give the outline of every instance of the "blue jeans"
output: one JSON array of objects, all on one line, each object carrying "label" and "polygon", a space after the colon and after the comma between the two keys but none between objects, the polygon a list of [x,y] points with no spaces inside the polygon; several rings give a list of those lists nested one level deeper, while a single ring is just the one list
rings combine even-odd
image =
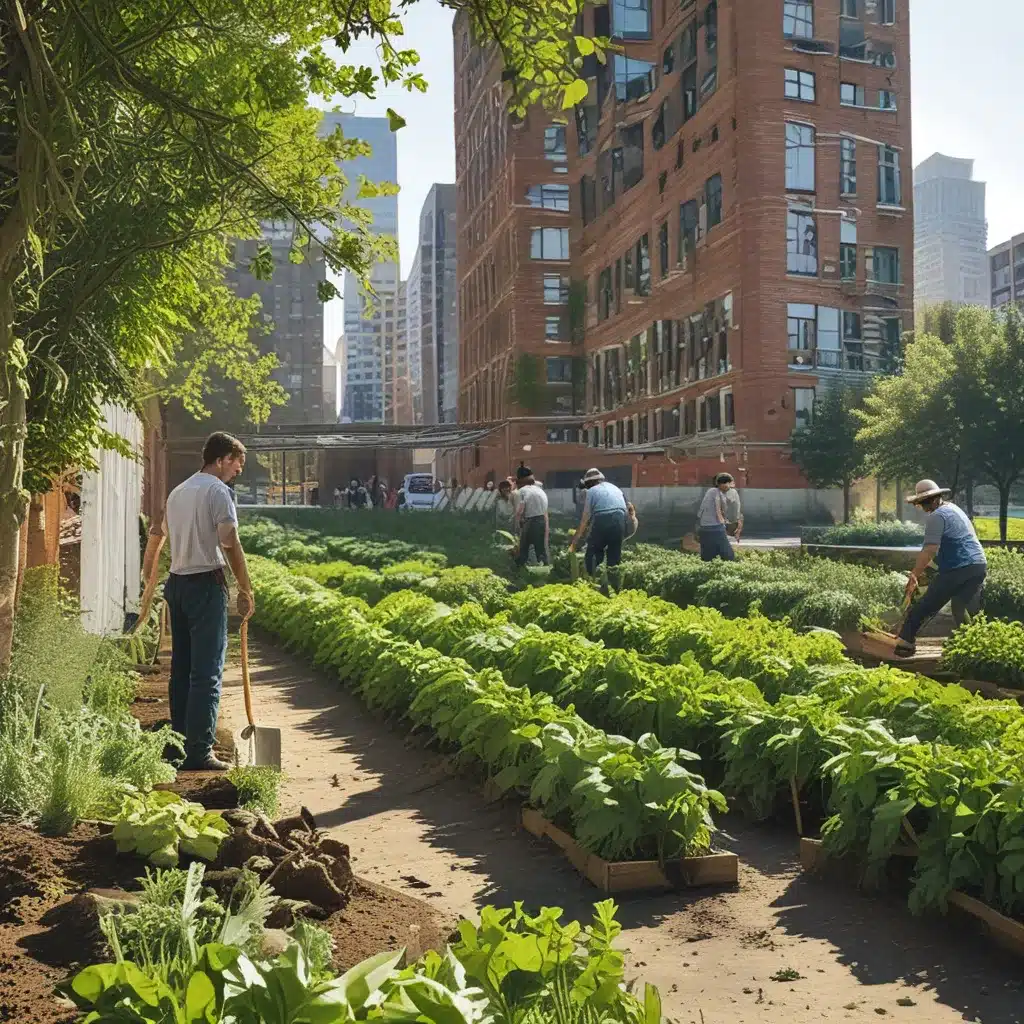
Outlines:
[{"label": "blue jeans", "polygon": [[984,564],[973,564],[947,572],[940,572],[928,586],[922,598],[910,608],[900,633],[900,639],[911,646],[915,643],[917,634],[924,624],[938,613],[949,602],[955,625],[961,626],[968,615],[976,615],[980,609],[982,591],[988,567]]},{"label": "blue jeans", "polygon": [[589,534],[585,556],[586,569],[589,575],[594,575],[599,564],[606,559],[609,570],[617,567],[621,562],[622,545],[625,538],[626,516],[624,512],[618,510],[594,515],[590,521]]},{"label": "blue jeans", "polygon": [[717,557],[727,561],[734,561],[736,556],[729,539],[725,525],[700,527],[699,536],[702,561],[712,561]]},{"label": "blue jeans", "polygon": [[164,589],[172,638],[172,652],[169,691],[172,728],[185,736],[186,764],[199,764],[211,754],[214,745],[227,643],[228,611],[228,593],[223,571],[187,575],[170,574]]}]

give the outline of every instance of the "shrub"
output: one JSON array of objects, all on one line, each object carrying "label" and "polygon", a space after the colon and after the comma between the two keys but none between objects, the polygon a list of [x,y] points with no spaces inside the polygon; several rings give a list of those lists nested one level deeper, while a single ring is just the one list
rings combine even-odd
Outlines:
[{"label": "shrub", "polygon": [[944,667],[964,678],[982,680],[1020,688],[1024,686],[1024,627],[1019,623],[989,619],[982,615],[954,630],[943,647],[942,662]]},{"label": "shrub", "polygon": [[792,622],[795,628],[820,627],[841,631],[857,630],[862,614],[862,606],[856,597],[847,591],[839,590],[815,590],[807,595],[793,607],[791,617]]},{"label": "shrub", "polygon": [[983,609],[989,617],[1020,621],[1024,619],[1024,552],[1002,549],[989,549],[987,553],[989,568],[983,592]]},{"label": "shrub", "polygon": [[924,531],[922,526],[914,522],[886,521],[877,523],[862,520],[824,527],[804,527],[801,531],[801,541],[806,544],[827,544],[859,546],[905,546],[918,545],[923,541]]}]

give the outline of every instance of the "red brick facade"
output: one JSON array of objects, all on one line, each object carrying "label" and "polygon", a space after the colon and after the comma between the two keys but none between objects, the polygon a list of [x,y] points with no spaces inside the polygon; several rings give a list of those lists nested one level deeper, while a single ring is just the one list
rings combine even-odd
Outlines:
[{"label": "red brick facade", "polygon": [[[816,384],[836,375],[860,382],[885,365],[902,329],[911,328],[913,248],[908,10],[906,0],[842,0],[818,0],[792,3],[777,0],[650,0],[650,39],[621,38],[621,28],[644,34],[642,5],[611,2],[585,11],[586,34],[618,34],[625,57],[653,65],[587,62],[592,90],[570,130],[573,280],[586,281],[587,436],[592,444],[627,448],[672,442],[673,458],[653,454],[636,467],[636,485],[699,484],[723,468],[737,474],[741,486],[798,487],[805,485],[785,445]],[[841,195],[841,152],[856,159]],[[794,230],[793,252],[787,252],[787,226]]]},{"label": "red brick facade", "polygon": [[454,22],[458,312],[459,316],[459,422],[504,422],[484,446],[460,454],[452,471],[460,483],[481,484],[488,476],[502,478],[524,460],[542,476],[581,472],[593,462],[629,464],[633,459],[620,453],[598,459],[581,444],[547,438],[579,437],[584,362],[578,334],[574,343],[570,320],[569,205],[572,192],[567,149],[571,126],[556,123],[547,112],[534,108],[521,123],[509,118],[498,51],[473,44],[463,15]]}]

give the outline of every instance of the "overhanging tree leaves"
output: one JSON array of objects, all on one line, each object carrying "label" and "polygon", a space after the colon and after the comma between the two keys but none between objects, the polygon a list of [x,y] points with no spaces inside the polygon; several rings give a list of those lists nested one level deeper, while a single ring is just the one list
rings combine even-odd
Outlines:
[{"label": "overhanging tree leaves", "polygon": [[848,523],[850,514],[850,488],[855,481],[864,475],[865,461],[863,446],[856,440],[859,423],[856,412],[860,402],[860,395],[852,389],[833,383],[815,398],[811,424],[794,432],[791,439],[792,457],[810,483],[817,488],[841,487],[843,491],[843,520]]},{"label": "overhanging tree leaves", "polygon": [[[232,234],[253,237],[260,219],[295,223],[300,245],[315,238],[331,268],[364,274],[375,258],[393,253],[393,243],[373,237],[361,211],[345,211],[339,202],[343,180],[332,161],[354,155],[359,144],[335,139],[315,148],[308,126],[296,126],[285,114],[303,109],[307,91],[329,101],[336,96],[373,95],[379,81],[423,89],[415,51],[394,46],[408,1],[364,0],[280,4],[274,0],[51,0],[0,0],[0,668],[8,659],[18,565],[18,529],[28,501],[23,482],[27,406],[43,375],[54,389],[68,391],[72,366],[85,374],[75,400],[88,402],[90,374],[100,397],[130,398],[139,373],[172,365],[167,334],[182,339],[182,309],[174,309],[162,328],[127,338],[116,316],[103,315],[100,305],[156,252],[183,258],[196,238]],[[500,46],[520,108],[537,100],[561,108],[573,103],[583,55],[604,42],[573,41],[580,0],[516,3],[503,0],[452,0],[445,5],[466,12],[477,36]],[[322,42],[331,38],[344,50],[362,35],[378,40],[379,69],[355,68],[328,58]],[[81,445],[86,433],[70,429],[49,448]],[[302,139],[285,177],[277,176],[296,137]],[[40,404],[41,426],[58,428]]]}]

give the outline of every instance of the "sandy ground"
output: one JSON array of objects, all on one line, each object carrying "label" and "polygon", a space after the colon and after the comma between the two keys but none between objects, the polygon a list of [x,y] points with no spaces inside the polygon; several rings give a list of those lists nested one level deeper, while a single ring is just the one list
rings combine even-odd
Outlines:
[{"label": "sandy ground", "polygon": [[[899,899],[869,898],[844,885],[806,878],[799,871],[796,837],[789,833],[727,819],[728,846],[741,856],[740,886],[733,891],[692,890],[684,893],[619,899],[628,973],[655,983],[661,989],[665,1014],[681,1024],[803,1024],[807,1022],[872,1020],[886,1015],[905,1022],[1009,1024],[1024,1021],[1021,964],[969,930],[941,919],[915,920]],[[258,637],[249,640],[258,721],[283,729],[283,812],[306,804],[321,824],[351,846],[358,874],[428,900],[445,914],[470,916],[486,904],[556,905],[584,918],[599,894],[579,877],[555,850],[518,829],[514,805],[488,804],[473,783],[451,775],[443,758],[407,742],[401,730],[375,718],[337,685]],[[244,722],[240,675],[236,665],[226,675],[221,723],[233,728]],[[788,968],[800,974],[794,981],[774,981],[771,976]]]}]

